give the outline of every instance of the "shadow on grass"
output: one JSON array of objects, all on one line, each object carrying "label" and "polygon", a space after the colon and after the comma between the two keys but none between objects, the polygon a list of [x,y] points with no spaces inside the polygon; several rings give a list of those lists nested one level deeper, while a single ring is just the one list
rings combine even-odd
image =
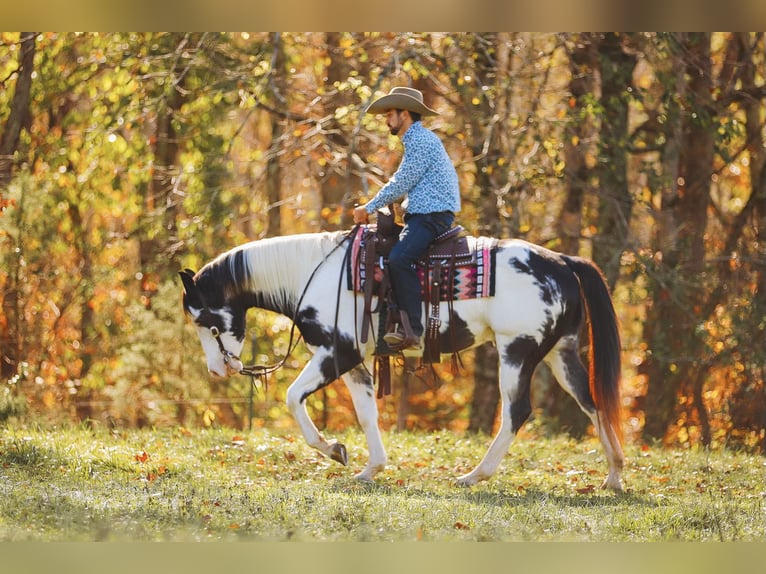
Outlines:
[{"label": "shadow on grass", "polygon": [[530,507],[544,503],[564,507],[578,508],[597,507],[615,507],[629,505],[645,508],[658,507],[657,502],[629,491],[622,493],[595,491],[591,493],[558,493],[535,488],[526,488],[515,493],[504,489],[492,490],[488,484],[484,486],[465,487],[454,485],[450,491],[444,491],[371,482],[354,481],[353,479],[339,479],[329,487],[333,492],[344,493],[375,494],[389,496],[400,496],[447,501],[454,500],[480,505],[488,505],[500,507]]}]

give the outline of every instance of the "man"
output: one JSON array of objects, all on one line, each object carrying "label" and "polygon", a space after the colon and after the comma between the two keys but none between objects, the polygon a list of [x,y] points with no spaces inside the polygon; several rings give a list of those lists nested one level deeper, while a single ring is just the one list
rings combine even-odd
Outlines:
[{"label": "man", "polygon": [[439,114],[425,105],[421,91],[412,88],[395,87],[386,95],[373,102],[367,109],[367,113],[384,114],[391,134],[399,137],[403,143],[404,153],[398,169],[390,179],[367,204],[354,208],[354,223],[367,223],[369,215],[393,202],[403,199],[404,225],[399,241],[389,255],[389,269],[395,301],[404,320],[408,319],[414,336],[409,337],[400,329],[395,329],[385,335],[384,340],[395,350],[409,349],[416,352],[422,349],[423,322],[419,280],[414,264],[425,252],[434,239],[450,228],[461,205],[457,173],[440,139],[421,124],[421,117]]}]

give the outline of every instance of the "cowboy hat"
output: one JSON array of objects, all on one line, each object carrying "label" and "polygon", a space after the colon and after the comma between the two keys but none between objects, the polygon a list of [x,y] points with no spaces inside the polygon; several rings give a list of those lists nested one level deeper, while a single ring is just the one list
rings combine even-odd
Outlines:
[{"label": "cowboy hat", "polygon": [[423,96],[422,92],[414,88],[402,87],[395,87],[386,95],[371,103],[366,110],[366,113],[384,113],[392,109],[400,109],[418,113],[424,116],[429,115],[438,115],[438,112],[426,106],[423,102]]}]

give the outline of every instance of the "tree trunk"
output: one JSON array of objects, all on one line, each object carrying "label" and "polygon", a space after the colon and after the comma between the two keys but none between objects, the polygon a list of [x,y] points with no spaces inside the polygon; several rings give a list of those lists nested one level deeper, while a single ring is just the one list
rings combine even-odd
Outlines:
[{"label": "tree trunk", "polygon": [[[477,39],[484,45],[493,47],[494,61],[489,57],[489,51],[482,49],[476,52],[481,55],[475,61],[476,77],[480,79],[494,78],[497,93],[493,114],[489,107],[489,103],[483,95],[465,92],[463,96],[467,109],[471,109],[473,98],[481,97],[481,114],[471,114],[471,119],[473,139],[470,143],[473,157],[477,158],[476,180],[481,206],[481,222],[479,233],[490,236],[497,236],[502,232],[499,214],[496,191],[504,186],[507,180],[504,171],[497,168],[498,159],[508,155],[508,143],[504,132],[505,126],[502,120],[508,116],[508,84],[500,83],[506,76],[497,70],[508,71],[510,67],[510,36],[506,33],[480,35]],[[474,389],[471,404],[468,431],[492,433],[497,415],[499,399],[498,362],[498,350],[493,346],[485,343],[474,351]]]},{"label": "tree trunk", "polygon": [[[752,316],[753,333],[760,333],[755,338],[756,354],[762,350],[758,341],[762,343],[764,331],[763,320],[766,315],[766,259],[763,255],[766,229],[766,131],[764,126],[766,119],[763,115],[764,98],[757,100],[749,99],[745,105],[750,163],[751,194],[753,207],[753,213],[751,217],[755,245],[760,247],[761,257],[754,257],[754,279],[755,291],[753,295]],[[743,393],[743,402],[750,406],[754,401],[747,395],[757,391],[754,412],[761,412],[760,429],[766,429],[766,398],[763,385],[766,381],[766,361],[761,361],[759,370],[755,368],[751,377],[742,386],[743,390],[752,391]],[[743,46],[744,89],[755,88],[755,55],[749,45],[747,33],[739,33],[737,38]],[[750,420],[739,420],[732,416],[735,428],[758,428],[757,414]],[[761,62],[766,49],[766,34],[760,32]],[[761,432],[760,452],[766,455],[766,432]],[[724,267],[731,273],[731,266]]]},{"label": "tree trunk", "polygon": [[[177,116],[185,100],[185,91],[184,87],[186,72],[177,61],[166,73],[164,93],[159,102],[159,107],[156,112],[156,122],[152,154],[153,158],[152,176],[144,198],[143,231],[139,239],[139,255],[142,275],[141,288],[144,305],[151,306],[151,299],[158,289],[161,278],[176,270],[170,254],[170,247],[177,235],[176,226],[178,203],[174,192],[180,176],[178,165],[178,157],[180,148],[179,135],[175,127]],[[188,34],[178,39],[174,49],[176,53],[182,52],[189,43]]]},{"label": "tree trunk", "polygon": [[[354,145],[345,138],[343,128],[335,117],[335,113],[340,107],[353,105],[350,91],[335,88],[348,80],[352,71],[350,61],[343,56],[342,33],[333,32],[326,35],[327,50],[330,61],[326,70],[326,85],[330,96],[324,101],[327,124],[323,129],[326,134],[326,161],[319,174],[323,216],[321,222],[324,230],[335,230],[349,227],[351,222],[349,215],[350,199],[354,194],[354,190],[359,188],[359,177],[354,175],[353,164]],[[345,158],[339,161],[334,158]]]},{"label": "tree trunk", "polygon": [[694,375],[694,359],[702,344],[696,332],[703,295],[704,239],[710,195],[710,178],[712,170],[714,144],[710,113],[712,87],[710,53],[710,35],[706,33],[693,33],[679,37],[684,51],[682,55],[687,82],[685,90],[691,109],[684,110],[683,130],[676,183],[667,180],[668,189],[663,193],[659,227],[659,248],[655,257],[658,267],[647,324],[649,357],[647,366],[648,382],[646,399],[644,436],[656,439],[664,437],[669,427],[675,419],[679,393],[683,390],[682,385]]},{"label": "tree trunk", "polygon": [[475,384],[471,404],[468,432],[483,432],[490,435],[493,431],[500,398],[498,378],[499,359],[496,347],[489,342],[475,349],[474,374]]},{"label": "tree trunk", "polygon": [[621,34],[606,33],[599,45],[601,80],[601,104],[603,111],[601,121],[599,151],[599,197],[597,234],[593,239],[593,258],[603,271],[610,289],[614,289],[619,275],[621,256],[628,242],[629,226],[632,208],[632,200],[628,189],[627,178],[629,92],[637,59],[635,55],[625,51]]},{"label": "tree trunk", "polygon": [[[591,34],[572,34],[573,47],[570,53],[569,67],[571,76],[569,85],[570,97],[569,115],[564,137],[564,145],[566,197],[557,224],[560,240],[560,252],[578,256],[580,249],[580,239],[582,235],[582,213],[585,195],[592,190],[592,170],[588,165],[586,157],[590,143],[597,137],[592,117],[587,113],[589,101],[596,89],[593,71],[597,64],[595,52]],[[536,405],[540,407],[542,414],[560,429],[575,437],[583,436],[590,423],[575,401],[562,389],[549,369],[542,367],[535,374]]]},{"label": "tree trunk", "polygon": [[[272,123],[271,146],[266,168],[266,189],[268,205],[267,224],[267,236],[281,236],[281,219],[280,215],[282,171],[281,166],[281,156],[278,152],[281,146],[285,128],[284,120],[274,115],[271,119]],[[275,89],[274,98],[278,100],[284,97],[281,93],[284,81],[284,74],[283,70],[285,58],[283,45],[280,33],[271,34],[274,53],[272,72],[274,76],[273,85]]]},{"label": "tree trunk", "polygon": [[[12,180],[14,165],[16,161],[15,155],[18,150],[21,131],[29,117],[30,99],[35,50],[35,32],[22,32],[20,38],[20,45],[18,65],[18,76],[10,109],[0,140],[0,205],[2,205],[2,195]],[[11,259],[7,274],[7,281],[2,297],[2,316],[0,324],[3,328],[0,335],[0,381],[9,380],[18,373],[18,368],[21,342],[20,319],[20,301],[19,286],[22,251],[18,250],[10,255]]]},{"label": "tree trunk", "polygon": [[567,123],[564,136],[564,157],[565,161],[564,176],[566,188],[566,196],[558,223],[558,230],[561,244],[560,251],[566,254],[575,255],[579,254],[582,231],[582,213],[584,197],[592,188],[591,182],[592,170],[587,164],[586,155],[590,141],[594,140],[596,136],[593,119],[587,112],[589,104],[588,99],[594,92],[596,87],[594,80],[595,57],[591,34],[573,34],[574,47],[569,55],[569,68],[571,76],[569,84],[570,103]]}]

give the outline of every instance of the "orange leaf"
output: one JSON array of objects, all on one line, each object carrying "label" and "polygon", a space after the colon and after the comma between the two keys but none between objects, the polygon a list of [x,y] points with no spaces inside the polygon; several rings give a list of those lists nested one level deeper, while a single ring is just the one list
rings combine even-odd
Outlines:
[{"label": "orange leaf", "polygon": [[575,489],[578,494],[589,494],[594,492],[595,490],[595,486],[591,484],[585,487]]},{"label": "orange leaf", "polygon": [[140,453],[135,454],[134,459],[138,462],[143,463],[145,462],[149,459],[149,455],[144,451]]},{"label": "orange leaf", "polygon": [[470,528],[469,526],[465,524],[460,522],[456,522],[454,525],[454,528],[460,530],[470,530]]}]

